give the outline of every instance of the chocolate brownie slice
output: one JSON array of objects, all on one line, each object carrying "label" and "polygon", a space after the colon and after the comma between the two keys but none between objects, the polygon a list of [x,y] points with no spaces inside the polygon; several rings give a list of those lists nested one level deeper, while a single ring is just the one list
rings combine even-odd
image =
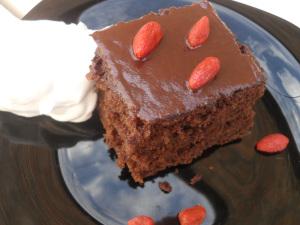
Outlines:
[{"label": "chocolate brownie slice", "polygon": [[[141,18],[128,22],[122,22],[92,34],[98,46],[89,77],[97,82],[97,87],[99,91],[99,108],[100,118],[106,131],[105,138],[107,143],[116,153],[118,157],[117,163],[121,167],[128,167],[135,181],[142,183],[144,178],[153,175],[162,170],[180,164],[186,164],[202,154],[204,150],[212,146],[224,144],[240,138],[249,133],[253,124],[255,102],[263,95],[265,87],[265,80],[263,72],[248,49],[238,44],[233,35],[216,14],[210,4],[203,2],[200,4],[163,10],[159,14],[151,13]],[[135,60],[132,54],[132,42],[136,32],[148,21],[155,21],[160,24],[165,34],[158,47],[144,60],[140,61]],[[197,91],[191,91],[187,86],[190,74],[198,63],[207,56],[216,56],[221,62],[221,69],[216,78]],[[203,16],[207,16],[210,21],[210,34],[208,40],[200,47],[192,50],[187,47],[185,39],[191,27]]]}]

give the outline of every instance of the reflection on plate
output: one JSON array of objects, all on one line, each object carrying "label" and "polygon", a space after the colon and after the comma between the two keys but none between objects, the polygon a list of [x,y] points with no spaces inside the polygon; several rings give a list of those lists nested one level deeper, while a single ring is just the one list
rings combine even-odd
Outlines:
[{"label": "reflection on plate", "polygon": [[[67,166],[63,170],[64,177],[69,180],[65,181],[76,185],[75,189],[76,195],[81,197],[85,206],[95,215],[101,213],[101,216],[95,217],[105,224],[113,225],[114,224],[125,224],[129,218],[142,214],[149,214],[159,221],[163,224],[176,224],[176,212],[178,212],[183,208],[198,204],[205,206],[207,213],[206,224],[213,224],[217,219],[215,208],[213,204],[217,201],[220,207],[224,208],[224,215],[226,206],[214,191],[202,184],[200,190],[188,186],[185,181],[181,179],[174,173],[169,173],[161,174],[161,176],[146,182],[144,187],[137,186],[126,171],[120,171],[113,160],[113,156],[109,157],[109,152],[102,139],[96,142],[81,142],[69,150],[73,153],[60,155],[60,162]],[[158,182],[166,180],[173,186],[173,191],[169,194],[163,193],[158,187]],[[214,199],[209,199],[212,194]],[[88,207],[92,203],[93,207]],[[79,171],[74,173],[73,170]]]},{"label": "reflection on plate", "polygon": [[[181,167],[178,175],[172,171],[168,171],[147,181],[143,187],[136,186],[125,171],[121,171],[114,163],[114,155],[109,153],[103,140],[80,142],[70,148],[61,148],[58,153],[60,166],[65,183],[72,195],[82,208],[98,221],[106,225],[117,225],[126,224],[128,219],[139,214],[146,214],[152,216],[160,224],[178,224],[176,215],[181,209],[199,203],[204,205],[209,213],[204,224],[256,224],[258,220],[263,224],[286,224],[292,221],[300,221],[299,191],[300,187],[299,178],[299,152],[296,144],[300,145],[300,136],[298,116],[300,112],[297,96],[300,96],[299,80],[300,76],[300,66],[291,54],[273,37],[257,25],[236,13],[219,5],[215,5],[220,16],[236,35],[240,42],[248,44],[253,50],[268,75],[268,92],[259,103],[256,109],[257,113],[254,130],[252,134],[240,141],[207,152],[205,156],[188,166]],[[128,20],[158,9],[176,5],[183,5],[193,1],[108,0],[95,6],[83,13],[80,19],[91,28],[98,29],[121,20]],[[257,153],[254,149],[254,145],[257,139],[264,135],[279,130],[294,138],[298,143],[292,141],[287,152],[278,155],[268,156]],[[158,181],[168,181],[173,187],[173,191],[167,195],[158,189]],[[200,173],[204,178],[194,186],[189,185],[188,181],[195,173]],[[281,112],[274,100],[279,104]]]}]

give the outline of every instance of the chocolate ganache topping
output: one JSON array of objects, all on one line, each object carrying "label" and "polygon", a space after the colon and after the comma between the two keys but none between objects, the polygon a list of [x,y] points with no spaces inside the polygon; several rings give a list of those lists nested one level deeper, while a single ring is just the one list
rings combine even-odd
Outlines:
[{"label": "chocolate ganache topping", "polygon": [[[229,95],[241,89],[258,85],[264,78],[262,71],[249,51],[242,51],[234,36],[216,14],[211,5],[196,4],[180,8],[173,8],[161,11],[159,14],[151,13],[130,23],[122,22],[103,30],[95,32],[93,36],[98,45],[97,53],[98,59],[105,63],[104,68],[106,72],[100,79],[105,80],[107,86],[117,92],[135,115],[144,120],[149,121],[165,118],[192,111],[197,107],[206,104],[213,104],[221,95]],[[157,21],[161,26],[164,33],[164,37],[154,51],[143,61],[135,60],[132,54],[132,44],[135,33],[148,21]],[[186,86],[192,71],[199,62],[210,55],[219,58],[222,65],[217,77],[199,90],[193,92]],[[208,16],[210,23],[210,34],[208,39],[202,46],[192,50],[186,46],[186,36],[193,25],[203,16]]]}]

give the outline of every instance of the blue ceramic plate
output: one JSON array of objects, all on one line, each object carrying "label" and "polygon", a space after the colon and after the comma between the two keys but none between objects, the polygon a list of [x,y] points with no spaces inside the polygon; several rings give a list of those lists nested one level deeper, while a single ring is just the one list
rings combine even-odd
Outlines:
[{"label": "blue ceramic plate", "polygon": [[[257,107],[257,116],[252,134],[241,141],[230,144],[211,151],[205,156],[188,166],[179,168],[179,174],[172,171],[167,171],[148,180],[143,187],[137,186],[131,179],[126,170],[121,171],[114,162],[114,155],[108,151],[103,138],[96,141],[79,142],[74,147],[60,149],[58,153],[59,163],[63,178],[68,189],[79,205],[96,220],[105,225],[124,225],[131,218],[137,215],[144,214],[152,216],[160,224],[178,224],[176,216],[181,209],[197,204],[203,204],[207,210],[207,215],[204,224],[257,224],[258,219],[263,224],[275,224],[280,221],[286,224],[299,218],[300,209],[299,180],[297,173],[299,166],[298,156],[300,144],[300,123],[299,119],[300,105],[300,65],[286,48],[275,38],[256,24],[237,13],[220,5],[214,4],[215,8],[222,19],[236,35],[239,41],[251,47],[268,76],[267,93]],[[139,17],[149,12],[168,7],[189,4],[194,1],[184,1],[114,0],[110,0],[98,4],[87,10],[81,15],[80,20],[91,29],[99,29],[119,21],[124,21]],[[254,151],[254,144],[261,135],[279,130],[291,136],[291,143],[287,152],[273,156],[262,155]],[[167,195],[158,188],[159,181],[167,181],[173,186],[173,191]],[[190,185],[188,181],[195,173],[203,176],[202,180],[194,186]]]}]

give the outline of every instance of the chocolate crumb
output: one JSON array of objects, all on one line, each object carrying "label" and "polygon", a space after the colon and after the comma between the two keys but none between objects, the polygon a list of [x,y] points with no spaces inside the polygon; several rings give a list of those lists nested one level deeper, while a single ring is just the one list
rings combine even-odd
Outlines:
[{"label": "chocolate crumb", "polygon": [[209,170],[213,170],[215,168],[213,166],[209,166],[208,168]]},{"label": "chocolate crumb", "polygon": [[159,182],[159,187],[162,191],[166,193],[170,193],[172,191],[172,187],[168,182],[164,181],[165,182]]},{"label": "chocolate crumb", "polygon": [[194,175],[190,180],[190,184],[192,185],[196,185],[195,184],[202,180],[202,175],[198,174]]},{"label": "chocolate crumb", "polygon": [[179,171],[177,167],[175,170],[175,174],[179,174]]}]

